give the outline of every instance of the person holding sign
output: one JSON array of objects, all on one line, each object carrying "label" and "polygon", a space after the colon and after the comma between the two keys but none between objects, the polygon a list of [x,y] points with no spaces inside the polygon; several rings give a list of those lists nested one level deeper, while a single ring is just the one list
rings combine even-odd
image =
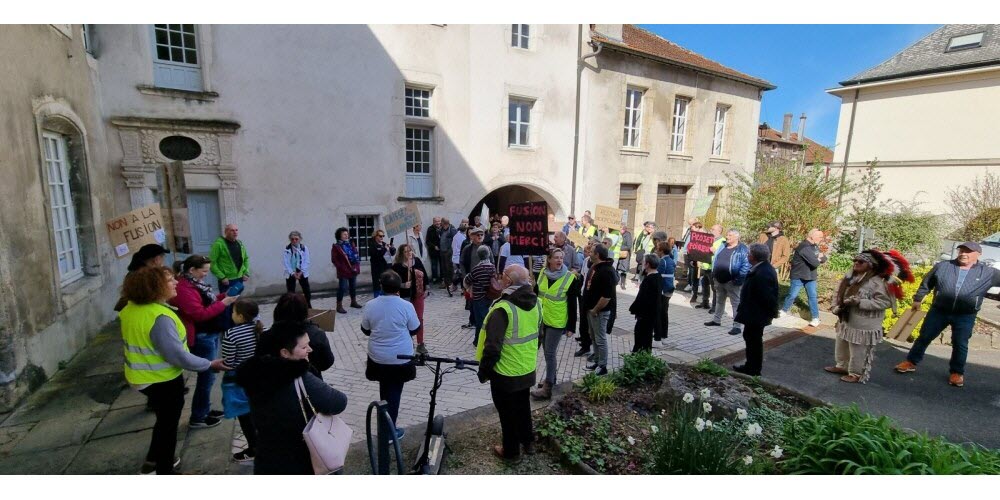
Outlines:
[{"label": "person holding sign", "polygon": [[[159,268],[164,267],[165,260],[164,256],[170,252],[159,244],[146,244],[139,249],[133,256],[128,267],[126,277],[131,273],[146,267],[152,267]],[[123,295],[114,307],[114,311],[119,312],[129,303]]]},{"label": "person holding sign", "polygon": [[399,275],[402,280],[399,296],[408,301],[413,305],[420,324],[416,334],[417,344],[417,352],[427,355],[427,350],[424,344],[424,323],[423,316],[425,299],[429,292],[429,286],[428,275],[421,259],[417,257],[412,246],[404,243],[399,249],[391,269]]},{"label": "person holding sign", "polygon": [[596,236],[597,231],[597,227],[592,225],[592,220],[590,216],[585,215],[581,218],[582,224],[578,231],[579,233],[584,235],[588,239]]},{"label": "person holding sign", "polygon": [[369,258],[373,281],[373,298],[377,298],[383,294],[380,277],[383,272],[389,268],[388,259],[396,254],[396,249],[391,242],[385,242],[385,232],[380,229],[376,229],[369,243]]},{"label": "person holding sign", "polygon": [[[749,249],[746,245],[740,242],[740,232],[731,229],[726,236],[726,244],[720,247],[714,256],[713,275],[717,284],[716,292],[718,300],[713,319],[705,324],[705,326],[721,326],[722,317],[725,311],[725,305],[727,298],[733,305],[734,317],[739,307],[741,287],[751,267],[748,258]],[[734,320],[733,328],[728,332],[731,336],[741,334],[741,325]]]}]

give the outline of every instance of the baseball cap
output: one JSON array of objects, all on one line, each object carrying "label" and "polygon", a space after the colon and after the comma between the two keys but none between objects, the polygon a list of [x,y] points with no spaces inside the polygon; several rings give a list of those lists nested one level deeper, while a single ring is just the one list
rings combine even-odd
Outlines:
[{"label": "baseball cap", "polygon": [[960,248],[965,248],[971,251],[982,253],[981,247],[978,243],[974,242],[965,242],[957,246]]}]

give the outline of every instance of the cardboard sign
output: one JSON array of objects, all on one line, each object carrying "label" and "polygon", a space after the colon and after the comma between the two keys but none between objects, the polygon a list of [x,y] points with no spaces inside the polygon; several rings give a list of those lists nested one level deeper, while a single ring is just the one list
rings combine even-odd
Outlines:
[{"label": "cardboard sign", "polygon": [[565,222],[559,222],[555,220],[555,214],[548,214],[548,232],[554,233],[562,230],[562,228],[565,224]]},{"label": "cardboard sign", "polygon": [[896,340],[906,340],[912,335],[913,331],[926,315],[927,311],[916,311],[909,308],[902,312],[899,318],[890,330],[887,336]]},{"label": "cardboard sign", "polygon": [[508,239],[511,255],[545,255],[548,244],[547,230],[548,224],[547,206],[545,202],[526,202],[509,205],[508,212],[510,233]]},{"label": "cardboard sign", "polygon": [[385,215],[383,219],[386,235],[393,236],[401,233],[421,223],[418,209],[414,203],[410,203],[401,208]]},{"label": "cardboard sign", "polygon": [[115,254],[119,258],[123,258],[135,252],[147,244],[157,244],[164,245],[166,241],[166,235],[161,216],[159,204],[153,204],[132,211],[105,222]]},{"label": "cardboard sign", "polygon": [[567,236],[570,241],[578,248],[582,248],[586,246],[588,242],[588,238],[579,232],[571,230]]},{"label": "cardboard sign", "polygon": [[698,199],[695,204],[693,210],[691,214],[692,217],[704,217],[709,210],[715,198],[714,194]]},{"label": "cardboard sign", "polygon": [[690,242],[688,245],[686,260],[707,263],[711,262],[713,254],[711,247],[715,240],[714,234],[705,232],[693,231],[690,234]]},{"label": "cardboard sign", "polygon": [[594,223],[599,229],[605,230],[609,228],[616,229],[620,229],[624,215],[624,211],[618,208],[599,205],[597,205],[595,210]]},{"label": "cardboard sign", "polygon": [[320,327],[323,331],[330,332],[334,332],[335,322],[335,314],[333,310],[323,309],[309,309],[307,314],[308,320]]}]

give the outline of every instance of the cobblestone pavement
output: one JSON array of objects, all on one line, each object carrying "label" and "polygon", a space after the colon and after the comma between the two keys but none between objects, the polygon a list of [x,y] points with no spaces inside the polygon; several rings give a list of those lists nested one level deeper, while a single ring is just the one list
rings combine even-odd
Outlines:
[{"label": "cobblestone pavement", "polygon": [[[347,315],[337,315],[335,331],[328,333],[336,360],[335,365],[324,374],[324,379],[332,386],[348,394],[349,403],[342,417],[355,430],[354,441],[364,440],[365,415],[369,402],[378,399],[378,384],[365,379],[367,337],[360,331],[361,309],[348,309]],[[702,324],[711,318],[704,309],[692,309],[687,294],[676,293],[672,299],[669,313],[670,323],[667,347],[655,349],[654,353],[670,362],[690,363],[703,358],[712,358],[743,349],[742,337],[727,335],[731,322],[731,313],[724,318],[722,327],[707,327]],[[458,294],[450,298],[445,291],[435,287],[425,303],[425,343],[432,356],[474,358],[475,350],[472,344],[473,330],[459,327],[468,321],[469,313],[464,308],[464,299]],[[488,384],[480,384],[474,372],[462,370],[446,376],[438,394],[436,413],[446,416],[492,404]],[[429,369],[418,369],[417,379],[405,384],[397,424],[402,427],[425,423],[429,406],[429,397],[433,376]],[[613,333],[609,338],[609,371],[621,366],[621,355],[631,352],[635,318],[627,313],[638,287],[629,282],[627,291],[618,290],[618,315]],[[558,356],[558,382],[581,379],[586,373],[586,357],[573,357],[579,345],[570,338],[564,337]],[[805,325],[805,321],[787,316],[765,330],[765,340]],[[313,299],[314,308],[335,308],[335,298]],[[260,316],[268,326],[273,314],[273,304],[263,304]],[[538,360],[538,374],[544,373],[545,363],[540,350]],[[245,444],[237,433],[233,449],[237,451]],[[372,298],[368,295],[358,295],[361,303]]]}]

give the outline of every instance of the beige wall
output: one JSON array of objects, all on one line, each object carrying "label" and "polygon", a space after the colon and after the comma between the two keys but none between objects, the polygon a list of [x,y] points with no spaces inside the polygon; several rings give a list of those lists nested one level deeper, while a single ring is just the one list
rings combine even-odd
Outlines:
[{"label": "beige wall", "polygon": [[[585,71],[583,128],[585,141],[582,169],[579,211],[600,204],[617,205],[620,184],[639,184],[635,224],[655,219],[658,184],[689,185],[686,213],[697,199],[706,196],[710,186],[722,186],[727,183],[726,172],[738,171],[753,172],[757,146],[757,126],[760,110],[760,92],[758,88],[730,80],[704,75],[604,49],[597,58],[596,69]],[[623,127],[625,119],[625,96],[628,85],[646,89],[644,95],[641,144],[638,150],[623,149]],[[692,99],[689,107],[685,151],[678,155],[669,150],[675,96],[685,96]],[[716,104],[730,105],[726,126],[723,156],[711,156]]]},{"label": "beige wall", "polygon": [[[9,25],[0,30],[0,90],[0,167],[4,180],[0,185],[0,284],[6,292],[0,294],[0,411],[7,410],[22,396],[56,372],[59,362],[68,360],[104,324],[111,320],[121,272],[110,252],[102,221],[112,216],[114,211],[110,174],[107,168],[105,136],[94,89],[94,60],[84,53],[79,25],[70,25],[68,35],[47,25]],[[83,188],[72,193],[77,197],[77,220],[84,225],[79,232],[79,242],[84,251],[84,277],[66,286],[60,286],[52,229],[47,170],[43,169],[40,139],[43,130],[71,136],[70,152],[75,186]]]},{"label": "beige wall", "polygon": [[[1000,116],[1000,68],[990,71],[893,83],[862,88],[858,101],[849,161],[852,166],[878,158],[884,184],[882,197],[909,203],[917,201],[922,209],[938,214],[947,213],[946,194],[949,189],[969,185],[976,176],[987,172],[1000,173],[1000,143],[997,139],[996,116]],[[854,89],[830,91],[843,97],[833,165],[837,167],[843,164],[854,94]]]}]

